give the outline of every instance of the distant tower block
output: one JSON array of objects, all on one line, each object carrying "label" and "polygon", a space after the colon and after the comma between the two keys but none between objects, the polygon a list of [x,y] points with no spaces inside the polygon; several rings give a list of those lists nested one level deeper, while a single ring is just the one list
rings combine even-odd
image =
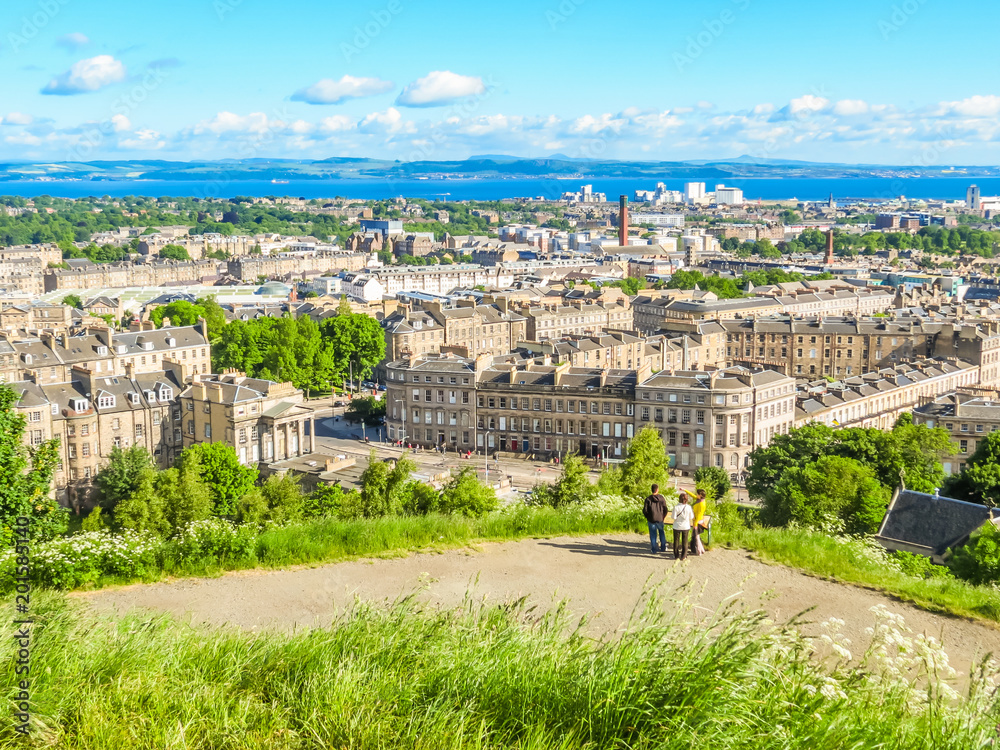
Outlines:
[{"label": "distant tower block", "polygon": [[628,246],[629,226],[629,220],[628,199],[626,195],[620,195],[619,226],[619,244],[622,246]]},{"label": "distant tower block", "polygon": [[981,210],[981,197],[980,188],[976,185],[972,185],[967,190],[967,200],[966,198],[967,207],[973,210]]},{"label": "distant tower block", "polygon": [[832,229],[827,232],[827,242],[825,258],[825,263],[829,266],[833,264],[834,256],[834,234]]}]

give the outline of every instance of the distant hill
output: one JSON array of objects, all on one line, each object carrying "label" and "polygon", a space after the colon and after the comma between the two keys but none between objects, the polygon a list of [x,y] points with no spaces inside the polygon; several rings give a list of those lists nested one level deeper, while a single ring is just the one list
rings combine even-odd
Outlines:
[{"label": "distant hill", "polygon": [[187,181],[220,178],[231,180],[282,180],[371,178],[376,179],[453,178],[577,178],[582,180],[603,178],[688,179],[703,181],[723,181],[744,178],[796,178],[916,177],[953,176],[958,169],[968,178],[1000,175],[999,167],[857,165],[774,159],[744,155],[726,159],[674,161],[633,161],[572,158],[562,154],[533,158],[485,154],[462,160],[407,162],[360,157],[334,156],[319,160],[301,160],[278,158],[229,159],[216,161],[98,160],[87,162],[19,162],[13,160],[0,164],[0,181],[50,179],[76,179],[97,181],[146,179]]}]

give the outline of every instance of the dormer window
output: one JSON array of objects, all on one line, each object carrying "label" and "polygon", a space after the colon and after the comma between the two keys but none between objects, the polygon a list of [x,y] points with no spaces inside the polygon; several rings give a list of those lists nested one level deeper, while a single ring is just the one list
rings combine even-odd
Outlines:
[{"label": "dormer window", "polygon": [[98,404],[99,408],[112,408],[116,405],[116,400],[115,396],[111,395],[101,395],[98,400]]},{"label": "dormer window", "polygon": [[117,345],[116,350],[117,354],[122,355],[127,353],[129,348],[125,345]]},{"label": "dormer window", "polygon": [[143,343],[142,348],[147,351],[152,350],[154,346],[152,341],[148,341]]},{"label": "dormer window", "polygon": [[151,390],[147,390],[145,393],[147,400],[151,403],[156,403],[156,399],[155,392]]},{"label": "dormer window", "polygon": [[100,356],[107,356],[109,351],[107,346],[102,345],[97,347],[97,354]]},{"label": "dormer window", "polygon": [[77,398],[73,400],[73,408],[75,412],[80,413],[85,413],[88,409],[88,403],[87,399]]},{"label": "dormer window", "polygon": [[21,355],[24,362],[24,363],[29,365],[33,363],[32,362],[33,358],[31,354],[25,353]]},{"label": "dormer window", "polygon": [[166,340],[167,346],[172,348],[176,346],[176,339],[173,337],[168,337]]},{"label": "dormer window", "polygon": [[166,402],[172,399],[173,395],[172,388],[164,387],[160,389],[160,398],[161,402]]},{"label": "dormer window", "polygon": [[57,403],[52,403],[51,406],[51,414],[54,415],[58,415],[59,413],[59,407]]},{"label": "dormer window", "polygon": [[129,398],[130,402],[134,405],[138,405],[140,402],[140,395],[135,392],[129,392]]}]

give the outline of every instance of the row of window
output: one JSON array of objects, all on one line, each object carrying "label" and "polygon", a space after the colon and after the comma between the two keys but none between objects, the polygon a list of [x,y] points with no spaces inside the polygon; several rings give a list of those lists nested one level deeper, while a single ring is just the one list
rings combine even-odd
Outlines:
[{"label": "row of window", "polygon": [[[752,343],[754,339],[754,334],[747,334],[745,338],[740,334],[727,334],[727,342],[732,343],[739,343],[744,342],[747,344]],[[845,343],[849,345],[854,343],[854,336],[838,336],[836,338],[836,343],[841,344]],[[758,343],[765,343],[767,340],[767,335],[763,334],[756,334]],[[789,336],[784,334],[780,336],[780,344],[788,344]],[[822,336],[823,342],[828,344],[833,343],[831,335]],[[770,343],[778,343],[777,334],[770,334],[769,339]],[[809,344],[815,344],[818,340],[819,336],[809,336]],[[898,346],[898,337],[891,337],[891,346]],[[796,343],[801,344],[805,343],[805,336],[799,335]],[[878,335],[875,340],[877,346],[881,346],[883,337]],[[865,340],[865,336],[859,336],[860,339]]]},{"label": "row of window", "polygon": [[612,413],[618,416],[625,415],[632,416],[634,412],[634,406],[629,403],[624,404],[620,401],[611,402],[607,401],[601,402],[593,401],[534,398],[530,397],[499,397],[478,395],[478,407],[505,410],[537,411],[577,413],[584,414],[588,413],[611,415]]},{"label": "row of window", "polygon": [[547,419],[511,418],[509,424],[504,417],[479,417],[477,426],[481,430],[493,430],[525,433],[529,432],[550,434],[585,435],[599,435],[621,437],[632,437],[635,427],[630,423],[589,421],[589,428],[587,421],[566,420],[564,429],[564,421]]}]

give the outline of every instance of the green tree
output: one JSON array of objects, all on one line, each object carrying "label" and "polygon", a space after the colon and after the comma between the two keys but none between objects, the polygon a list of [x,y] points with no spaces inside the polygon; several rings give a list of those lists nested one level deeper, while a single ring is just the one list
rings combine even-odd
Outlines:
[{"label": "green tree", "polygon": [[1000,531],[993,523],[987,522],[976,532],[971,537],[967,544],[954,550],[950,565],[952,571],[957,577],[977,585],[992,585],[1000,581]]},{"label": "green tree", "polygon": [[303,516],[311,518],[334,518],[349,519],[358,517],[360,513],[360,494],[353,491],[347,492],[339,485],[321,484],[311,493],[305,497],[303,504]]},{"label": "green tree", "polygon": [[33,448],[24,447],[25,418],[14,409],[20,397],[8,385],[0,384],[0,530],[5,544],[10,544],[16,519],[23,517],[29,520],[27,532],[31,539],[49,539],[64,532],[68,526],[68,512],[58,504],[51,494],[51,480],[58,458],[58,439],[48,440]]},{"label": "green tree", "polygon": [[788,433],[775,435],[767,446],[754,449],[750,454],[750,467],[746,483],[746,487],[750,496],[761,500],[769,490],[774,487],[786,471],[797,466],[801,467],[816,460],[829,452],[829,447],[834,440],[832,428],[817,422],[810,422],[799,428],[792,428]]},{"label": "green tree", "polygon": [[98,492],[98,499],[102,506],[112,512],[116,506],[136,493],[145,474],[154,469],[154,463],[152,457],[144,447],[135,444],[125,449],[113,446],[107,464],[95,475],[95,482]]},{"label": "green tree", "polygon": [[416,465],[406,454],[401,455],[392,467],[378,458],[376,451],[372,448],[368,465],[360,477],[361,488],[361,512],[364,517],[382,517],[396,514],[399,509],[403,488]]},{"label": "green tree", "polygon": [[651,485],[655,483],[665,488],[669,475],[669,459],[659,433],[655,428],[645,427],[628,444],[626,458],[621,467],[621,485],[624,496],[636,498],[649,495]]},{"label": "green tree", "polygon": [[373,424],[384,418],[386,414],[386,406],[385,399],[380,399],[373,396],[355,397],[349,403],[345,414],[345,418],[353,422],[360,421],[367,425]]},{"label": "green tree", "polygon": [[136,490],[118,502],[113,511],[115,525],[122,529],[152,533],[163,538],[171,533],[172,528],[167,516],[167,501],[159,489],[159,474],[150,466],[139,475]]},{"label": "green tree", "polygon": [[299,478],[287,472],[282,476],[273,475],[268,477],[261,487],[260,490],[266,506],[266,521],[278,524],[283,524],[300,520],[303,514],[304,496],[299,486]]},{"label": "green tree", "polygon": [[475,470],[469,467],[465,467],[445,485],[440,495],[439,510],[444,513],[460,515],[471,517],[480,517],[497,508],[498,500],[493,488],[478,480]]},{"label": "green tree", "polygon": [[429,513],[441,511],[441,492],[424,482],[416,480],[411,480],[406,483],[401,494],[401,511],[407,515],[425,515]]},{"label": "green tree", "polygon": [[722,499],[731,489],[731,483],[729,474],[723,468],[714,466],[704,466],[697,469],[694,476],[696,484],[699,488],[705,488],[708,493],[715,499]]},{"label": "green tree", "polygon": [[225,313],[214,295],[208,295],[198,299],[196,307],[201,307],[200,315],[206,322],[209,338],[213,339],[218,336],[227,323]]},{"label": "green tree", "polygon": [[945,494],[953,497],[994,507],[1000,505],[1000,432],[992,432],[980,440],[975,451],[970,457],[961,473],[948,478],[944,485]]},{"label": "green tree", "polygon": [[538,501],[557,508],[591,499],[596,495],[597,489],[589,480],[589,470],[583,458],[578,454],[574,453],[566,456],[562,464],[560,476],[556,482],[549,486],[539,486],[534,493]]},{"label": "green tree", "polygon": [[178,469],[174,468],[158,473],[154,488],[166,503],[166,515],[172,529],[176,531],[192,522],[206,519],[211,515],[213,504],[211,490],[202,477],[202,469],[198,452],[187,456]]},{"label": "green tree", "polygon": [[774,487],[766,493],[761,514],[762,521],[772,526],[785,526],[792,522],[814,527],[838,526],[838,521],[848,532],[870,534],[876,531],[883,517],[889,498],[889,490],[879,483],[872,469],[853,459],[828,455],[808,464],[787,469]]},{"label": "green tree", "polygon": [[70,294],[62,299],[62,304],[68,305],[74,308],[78,309],[82,309],[83,303],[79,295],[75,294]]},{"label": "green tree", "polygon": [[330,345],[334,371],[343,376],[352,371],[356,378],[367,378],[385,355],[385,335],[378,321],[368,315],[356,314],[340,314],[327,319],[321,324],[320,329],[324,338]]},{"label": "green tree", "polygon": [[259,477],[259,469],[255,466],[246,466],[240,463],[239,458],[235,450],[224,442],[199,443],[186,448],[178,458],[177,467],[182,469],[190,460],[195,459],[201,475],[209,490],[212,502],[212,515],[231,517],[235,515],[237,501],[254,487]]},{"label": "green tree", "polygon": [[190,261],[191,258],[187,250],[182,246],[174,244],[167,244],[162,247],[159,252],[159,257],[166,259],[185,261]]}]

